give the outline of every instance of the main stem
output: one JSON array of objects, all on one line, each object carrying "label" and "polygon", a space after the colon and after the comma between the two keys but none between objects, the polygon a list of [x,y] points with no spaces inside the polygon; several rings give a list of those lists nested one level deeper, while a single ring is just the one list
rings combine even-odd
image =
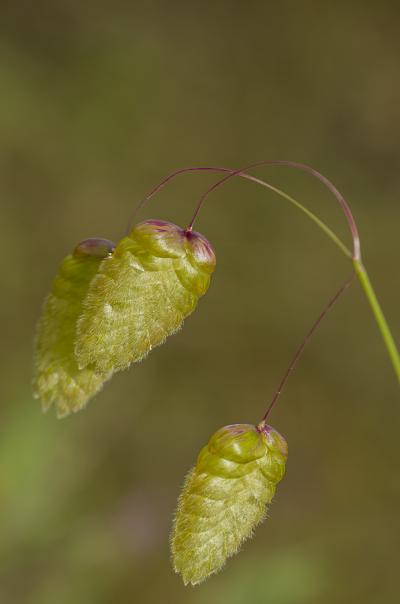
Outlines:
[{"label": "main stem", "polygon": [[354,269],[363,290],[367,298],[375,318],[384,341],[395,372],[400,383],[400,356],[395,342],[387,322],[373,288],[366,270],[361,261],[353,260]]}]

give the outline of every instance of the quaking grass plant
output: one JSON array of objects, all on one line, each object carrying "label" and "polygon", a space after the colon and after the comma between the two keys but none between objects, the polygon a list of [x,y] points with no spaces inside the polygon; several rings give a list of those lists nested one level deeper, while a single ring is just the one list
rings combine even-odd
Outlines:
[{"label": "quaking grass plant", "polygon": [[[208,240],[192,229],[208,195],[232,177],[241,177],[267,188],[289,202],[311,219],[335,244],[352,265],[351,275],[333,296],[309,330],[289,365],[264,415],[258,424],[234,424],[218,429],[200,452],[195,465],[186,478],[178,503],[171,535],[171,549],[174,568],[186,584],[196,585],[220,570],[265,517],[267,505],[271,502],[278,484],[284,476],[288,450],[284,437],[267,423],[270,414],[309,340],[328,312],[357,277],[367,298],[381,334],[398,381],[400,382],[400,357],[394,340],[362,261],[360,240],[357,225],[349,206],[341,194],[327,178],[309,166],[291,161],[262,161],[238,170],[216,167],[192,167],[179,170],[166,177],[138,204],[137,211],[170,181],[180,174],[191,172],[217,172],[226,174],[201,196],[188,227],[184,228],[162,220],[147,220],[138,224],[117,244],[105,239],[88,239],[78,244],[71,255],[64,259],[43,307],[37,330],[34,359],[34,395],[41,400],[43,410],[55,405],[59,418],[81,410],[113,374],[146,357],[149,352],[182,327],[184,321],[195,309],[199,300],[207,292],[216,264],[215,252]],[[352,250],[318,217],[290,195],[247,172],[252,169],[268,165],[299,169],[315,177],[330,190],[346,217],[352,238]]]}]

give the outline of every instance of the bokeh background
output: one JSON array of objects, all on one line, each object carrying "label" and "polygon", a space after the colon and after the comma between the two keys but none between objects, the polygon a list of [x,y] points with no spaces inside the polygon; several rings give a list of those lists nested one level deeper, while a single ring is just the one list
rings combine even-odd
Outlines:
[{"label": "bokeh background", "polygon": [[[399,602],[398,580],[400,479],[398,475],[400,414],[398,386],[371,313],[357,283],[353,286],[316,334],[270,420],[287,438],[290,451],[287,474],[279,488],[267,521],[222,572],[198,588],[185,588],[170,566],[168,539],[171,518],[184,475],[211,434],[226,423],[258,422],[306,329],[349,272],[348,262],[314,225],[286,203],[253,184],[234,178],[210,197],[196,225],[214,244],[219,262],[211,288],[181,332],[139,365],[113,379],[83,413],[58,422],[51,411],[44,416],[30,394],[32,339],[41,304],[62,258],[82,239],[95,235],[117,240],[124,234],[136,203],[168,172],[189,165],[241,166],[260,159],[283,158],[310,163],[330,177],[350,201],[360,227],[366,264],[396,337],[400,341],[399,301],[400,148],[399,9],[396,2],[218,2],[208,3],[36,1],[2,2],[0,9],[0,139],[1,269],[0,602],[7,604],[121,604],[129,602],[323,604]],[[199,196],[217,177],[195,174],[178,177],[144,209],[137,218],[162,218],[186,225]],[[303,200],[349,242],[346,222],[328,193],[311,177],[285,169],[264,168],[256,173]]]}]

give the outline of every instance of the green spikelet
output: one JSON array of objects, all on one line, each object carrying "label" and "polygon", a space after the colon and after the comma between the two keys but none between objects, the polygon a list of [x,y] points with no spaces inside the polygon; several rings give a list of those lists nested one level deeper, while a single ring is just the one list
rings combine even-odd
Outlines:
[{"label": "green spikelet", "polygon": [[253,530],[266,516],[266,506],[273,498],[277,484],[284,475],[287,456],[287,445],[285,439],[270,426],[263,426],[261,430],[250,424],[237,424],[222,428],[215,433],[200,453],[195,467],[188,474],[179,500],[171,537],[171,546],[175,571],[181,574],[185,584],[198,584],[221,569],[227,558],[236,553],[243,542],[252,535]]},{"label": "green spikelet", "polygon": [[76,346],[76,354],[80,368],[94,365],[100,373],[121,370],[142,359],[155,347],[163,343],[167,337],[179,329],[185,319],[195,308],[199,298],[207,291],[215,264],[215,255],[208,241],[200,234],[186,231],[171,223],[155,220],[148,220],[137,225],[117,246],[112,258],[102,263],[90,286],[88,293],[83,303],[83,311],[78,323],[78,334]]},{"label": "green spikelet", "polygon": [[41,399],[43,408],[47,409],[54,403],[57,407],[59,417],[82,408],[112,374],[143,358],[155,346],[159,345],[182,325],[184,318],[194,310],[198,300],[207,290],[215,264],[215,256],[210,244],[198,233],[186,231],[168,222],[152,220],[140,224],[116,246],[107,240],[93,239],[87,240],[78,245],[75,251],[63,261],[50,293],[46,300],[38,327],[35,345],[35,362],[34,395]]},{"label": "green spikelet", "polygon": [[54,403],[57,407],[57,415],[61,417],[81,409],[86,403],[100,388],[109,375],[95,371],[91,365],[79,370],[74,352],[77,322],[82,310],[82,303],[87,293],[91,281],[99,268],[100,263],[111,256],[114,244],[108,240],[96,239],[89,239],[80,243],[75,249],[72,255],[67,256],[63,261],[44,305],[41,317],[38,323],[34,358],[35,372],[33,384],[35,397],[41,400],[43,409],[47,410]]}]

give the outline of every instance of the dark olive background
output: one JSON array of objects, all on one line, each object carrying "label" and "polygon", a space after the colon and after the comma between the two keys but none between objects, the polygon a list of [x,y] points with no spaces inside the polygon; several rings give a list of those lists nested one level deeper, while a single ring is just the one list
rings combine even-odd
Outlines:
[{"label": "dark olive background", "polygon": [[[168,534],[175,503],[184,475],[211,434],[226,423],[258,422],[301,337],[348,273],[351,265],[313,224],[283,201],[255,185],[236,178],[210,197],[196,225],[214,245],[219,263],[210,290],[184,328],[143,363],[114,378],[84,412],[59,422],[51,411],[43,416],[30,390],[33,331],[42,302],[62,258],[82,239],[93,235],[117,240],[123,235],[137,201],[171,170],[190,165],[241,166],[260,159],[287,158],[312,164],[330,177],[350,201],[361,231],[365,261],[395,336],[400,341],[399,231],[400,151],[399,8],[396,2],[226,2],[201,3],[40,1],[2,2],[0,9],[0,178],[2,265],[1,272],[0,601],[9,604],[121,604],[126,602],[323,604],[399,602],[400,495],[399,458],[400,407],[398,385],[374,321],[358,283],[347,293],[312,341],[270,420],[287,438],[290,452],[287,472],[264,524],[222,572],[197,589],[185,588],[169,563]],[[303,200],[349,242],[347,225],[330,195],[311,177],[285,169],[265,168],[256,173]],[[141,212],[139,218],[159,218],[187,224],[197,198],[217,177],[210,175],[188,175],[177,178]]]}]

